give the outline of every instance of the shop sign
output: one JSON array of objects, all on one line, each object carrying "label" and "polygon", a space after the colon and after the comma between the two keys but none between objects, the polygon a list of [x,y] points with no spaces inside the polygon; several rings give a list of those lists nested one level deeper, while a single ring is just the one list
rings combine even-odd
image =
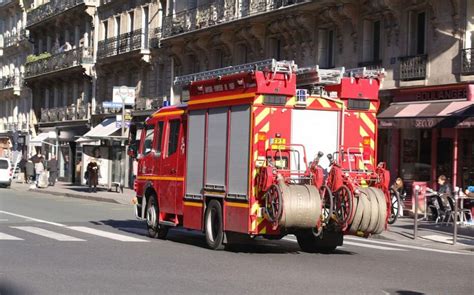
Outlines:
[{"label": "shop sign", "polygon": [[417,128],[431,128],[435,126],[437,121],[431,118],[426,118],[428,119],[414,119],[414,127]]},{"label": "shop sign", "polygon": [[135,87],[119,86],[114,86],[113,89],[113,102],[116,103],[123,103],[126,105],[134,105],[135,103],[135,97],[136,89]]},{"label": "shop sign", "polygon": [[395,102],[418,101],[448,100],[461,99],[467,99],[468,95],[468,88],[465,84],[461,86],[453,87],[441,89],[431,89],[427,88],[423,89],[411,89],[401,90],[395,95],[394,100]]}]

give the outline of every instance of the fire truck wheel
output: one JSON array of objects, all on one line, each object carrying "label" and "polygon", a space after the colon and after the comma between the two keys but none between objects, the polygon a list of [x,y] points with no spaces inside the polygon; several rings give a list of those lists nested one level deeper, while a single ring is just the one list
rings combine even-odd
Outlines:
[{"label": "fire truck wheel", "polygon": [[223,242],[224,238],[223,226],[222,211],[222,207],[219,201],[215,200],[211,200],[208,205],[206,210],[205,219],[205,231],[206,241],[209,248],[215,250],[220,250],[224,248]]},{"label": "fire truck wheel", "polygon": [[379,218],[379,207],[377,195],[369,188],[368,191],[368,195],[371,209],[370,220],[367,230],[368,233],[373,233],[377,227],[378,226]]},{"label": "fire truck wheel", "polygon": [[157,204],[156,195],[152,195],[148,197],[147,208],[147,224],[148,232],[149,236],[153,238],[164,239],[166,238],[168,231],[168,227],[159,224],[159,209]]},{"label": "fire truck wheel", "polygon": [[312,253],[320,252],[321,253],[328,253],[332,252],[336,249],[338,245],[342,245],[342,234],[336,233],[330,233],[335,236],[329,236],[329,232],[327,239],[326,236],[323,232],[323,238],[315,235],[313,229],[309,229],[307,230],[301,230],[296,233],[297,241],[300,247],[303,252]]}]

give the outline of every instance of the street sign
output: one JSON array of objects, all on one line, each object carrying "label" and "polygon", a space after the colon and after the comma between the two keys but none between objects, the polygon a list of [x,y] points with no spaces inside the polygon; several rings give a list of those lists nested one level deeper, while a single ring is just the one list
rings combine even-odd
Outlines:
[{"label": "street sign", "polygon": [[113,89],[113,102],[122,104],[123,103],[127,105],[134,105],[135,103],[135,95],[136,89],[135,87],[119,86],[114,86]]},{"label": "street sign", "polygon": [[116,109],[122,108],[122,102],[119,103],[115,102],[105,101],[107,102],[103,102],[102,105],[105,108],[118,108]]},{"label": "street sign", "polygon": [[[116,121],[116,128],[121,128],[122,126],[122,121]],[[128,128],[130,128],[131,122],[129,121],[125,121],[125,125],[124,126]]]}]

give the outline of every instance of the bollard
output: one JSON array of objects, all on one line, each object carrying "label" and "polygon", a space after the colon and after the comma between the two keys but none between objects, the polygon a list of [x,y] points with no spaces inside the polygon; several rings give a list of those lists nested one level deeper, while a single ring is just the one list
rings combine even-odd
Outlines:
[{"label": "bollard", "polygon": [[457,187],[455,188],[454,205],[454,211],[453,226],[454,226],[453,233],[453,245],[456,245],[457,239],[457,224],[458,208],[459,194],[460,190],[459,187]]},{"label": "bollard", "polygon": [[418,231],[418,194],[421,186],[417,185],[415,187],[415,196],[414,219],[414,239],[418,238],[417,237]]}]

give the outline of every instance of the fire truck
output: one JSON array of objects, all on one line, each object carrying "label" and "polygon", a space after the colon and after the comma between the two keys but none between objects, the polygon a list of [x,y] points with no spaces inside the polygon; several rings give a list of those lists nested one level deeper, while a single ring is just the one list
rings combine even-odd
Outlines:
[{"label": "fire truck", "polygon": [[[329,72],[316,68],[300,69],[291,61],[275,61],[274,59],[177,77],[174,85],[182,87],[182,100],[184,104],[161,108],[146,120],[137,153],[138,171],[135,183],[136,196],[134,200],[136,218],[146,220],[149,236],[157,238],[165,238],[170,228],[181,227],[204,232],[207,245],[212,249],[220,249],[241,237],[279,239],[288,234],[295,234],[303,251],[330,251],[343,244],[343,234],[368,235],[379,232],[386,226],[387,205],[382,206],[388,186],[383,179],[387,174],[383,166],[375,167],[376,155],[376,128],[375,113],[378,107],[378,92],[381,77],[366,77],[365,69],[361,73],[351,72],[348,78],[343,68]],[[322,155],[325,151],[329,156],[325,164]],[[297,82],[306,89],[296,89]],[[308,163],[309,156],[313,161]]]}]

